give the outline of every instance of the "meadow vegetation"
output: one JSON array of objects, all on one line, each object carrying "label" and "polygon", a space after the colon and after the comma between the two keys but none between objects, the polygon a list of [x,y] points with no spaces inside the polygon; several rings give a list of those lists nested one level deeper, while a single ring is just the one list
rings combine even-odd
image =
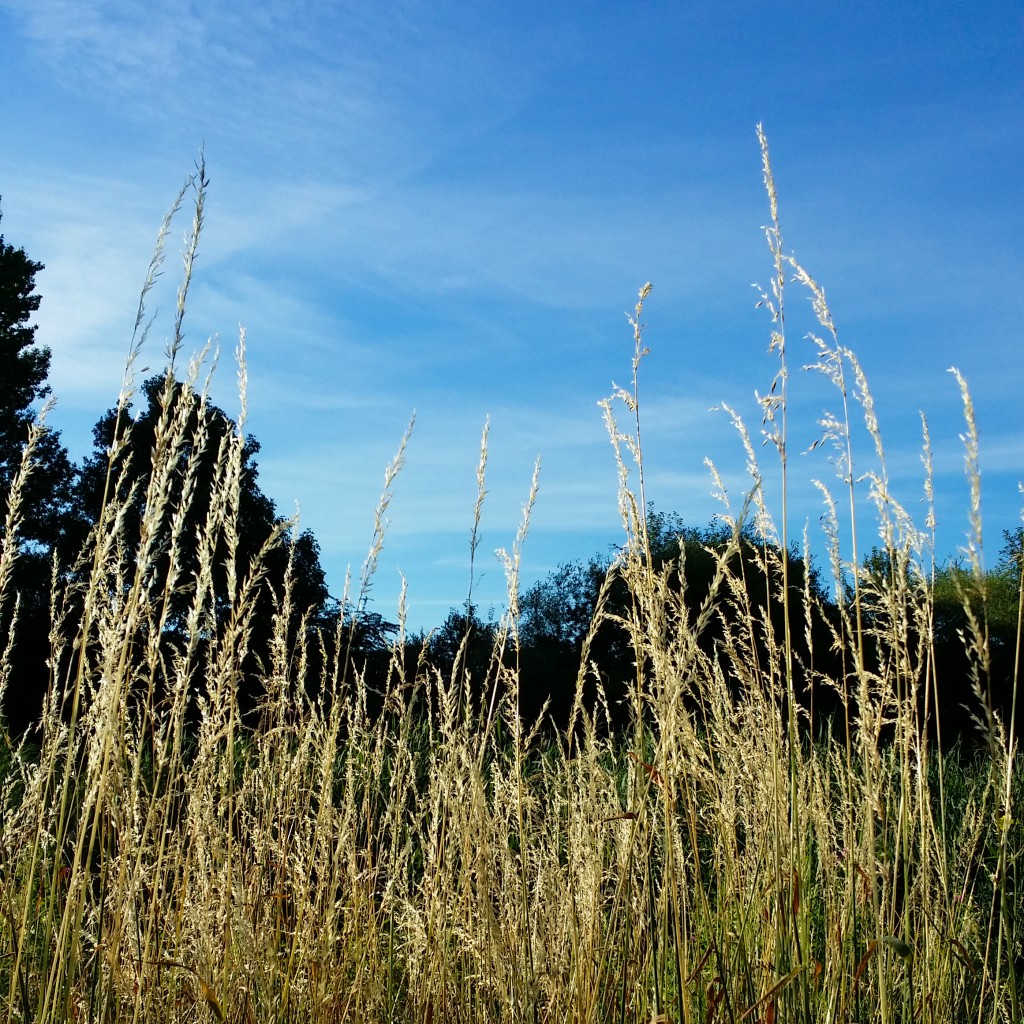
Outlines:
[{"label": "meadow vegetation", "polygon": [[[674,542],[648,513],[641,440],[644,286],[634,309],[632,381],[603,403],[618,462],[623,544],[599,579],[562,728],[521,713],[520,556],[537,487],[528,496],[516,545],[504,555],[509,606],[480,655],[468,630],[437,664],[428,641],[409,659],[401,607],[392,651],[378,652],[373,686],[354,649],[355,620],[339,615],[329,634],[296,609],[295,572],[268,573],[268,564],[302,556],[295,529],[273,521],[258,551],[238,547],[246,441],[240,430],[213,435],[206,427],[203,356],[180,368],[180,328],[206,188],[201,175],[168,371],[155,402],[147,475],[129,477],[131,372],[114,418],[96,520],[71,567],[55,563],[50,613],[51,679],[38,730],[21,737],[0,730],[0,986],[8,1022],[122,1021],[675,1022],[1021,1021],[1024,927],[1017,885],[1024,836],[1017,812],[1024,790],[1014,737],[1022,607],[1018,568],[1011,701],[993,702],[974,411],[963,384],[972,538],[956,574],[941,577],[962,605],[961,656],[974,698],[972,751],[941,743],[943,664],[935,648],[936,568],[931,518],[919,527],[890,492],[880,427],[857,357],[839,343],[822,288],[784,251],[767,145],[761,135],[773,276],[763,296],[778,373],[762,403],[771,467],[763,470],[745,426],[735,417],[750,476],[745,495],[733,500],[710,467],[723,507],[714,533]],[[816,367],[833,383],[840,412],[821,427],[839,469],[837,484],[821,488],[830,563],[823,582],[787,525],[789,351],[785,327],[786,291],[795,286],[810,297],[819,323]],[[15,609],[14,572],[41,425],[35,425],[11,486],[0,561],[0,602]],[[404,455],[404,441],[388,471],[366,567],[343,603],[360,608],[384,541],[385,514]],[[252,623],[258,603],[273,600],[273,632],[263,642],[254,712],[243,716],[238,693],[253,680]],[[594,644],[613,634],[632,675],[622,693],[606,693]],[[867,505],[877,526],[873,560],[858,530]],[[484,435],[473,533],[479,524],[488,452]],[[783,495],[774,516],[763,494],[768,471]],[[854,419],[865,425],[873,450],[854,453]],[[0,690],[18,686],[4,642]],[[699,600],[688,600],[688,574],[700,562]],[[205,458],[213,465],[210,488],[195,485]],[[827,718],[806,696],[828,695]],[[237,357],[244,409],[244,352]]]}]

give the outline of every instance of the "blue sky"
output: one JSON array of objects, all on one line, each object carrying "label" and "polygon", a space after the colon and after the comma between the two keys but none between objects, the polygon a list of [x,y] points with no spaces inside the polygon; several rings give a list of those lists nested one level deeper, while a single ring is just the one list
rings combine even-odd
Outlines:
[{"label": "blue sky", "polygon": [[[0,189],[5,237],[43,263],[38,340],[52,348],[53,422],[76,459],[89,449],[91,424],[116,400],[139,292],[162,215],[204,146],[211,188],[186,330],[191,349],[217,335],[223,352],[214,399],[236,413],[232,356],[240,323],[248,330],[249,428],[261,443],[260,482],[285,515],[296,508],[319,539],[333,592],[365,556],[384,471],[414,410],[417,422],[397,486],[372,607],[393,616],[402,573],[409,581],[409,624],[431,627],[465,599],[479,437],[490,416],[490,450],[475,598],[500,612],[505,580],[493,550],[511,546],[538,455],[541,485],[523,560],[524,583],[619,542],[615,466],[597,402],[629,377],[633,339],[625,316],[644,281],[652,281],[641,388],[649,498],[699,526],[719,509],[703,459],[713,457],[737,503],[745,486],[743,451],[719,402],[742,412],[756,439],[762,425],[754,393],[771,387],[770,325],[752,283],[768,284],[772,266],[761,228],[768,218],[754,125],[765,123],[779,191],[784,244],[825,287],[843,341],[860,355],[878,407],[894,491],[923,525],[919,411],[928,415],[935,455],[940,556],[954,554],[968,527],[960,396],[947,368],[957,365],[972,386],[981,434],[987,562],[995,561],[1003,530],[1019,524],[1024,457],[1022,300],[1024,275],[1024,12],[1019,4],[575,3],[359,3],[0,0]],[[800,456],[817,435],[816,418],[839,403],[820,377],[795,370],[815,355],[803,336],[815,326],[805,296],[792,287],[788,296],[793,492],[790,530],[817,529],[822,505],[810,481],[835,479],[827,449]],[[154,304],[163,311],[141,365],[160,369],[177,277],[173,249]],[[866,438],[858,435],[858,470],[871,468]]]}]

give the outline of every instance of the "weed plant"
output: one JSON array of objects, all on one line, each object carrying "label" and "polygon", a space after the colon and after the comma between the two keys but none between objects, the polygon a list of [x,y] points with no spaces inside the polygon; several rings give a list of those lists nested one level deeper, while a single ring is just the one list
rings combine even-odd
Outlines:
[{"label": "weed plant", "polygon": [[[276,595],[280,628],[264,681],[259,727],[242,726],[237,695],[262,564],[235,559],[241,431],[221,442],[210,512],[198,536],[183,535],[193,461],[209,440],[189,433],[190,403],[205,403],[202,356],[181,374],[190,386],[172,403],[186,301],[207,188],[202,172],[190,182],[194,206],[160,421],[138,534],[127,534],[119,481],[109,480],[107,501],[73,577],[54,567],[51,681],[35,747],[3,734],[0,852],[0,982],[7,1021],[454,1022],[869,1022],[1021,1021],[1022,921],[1017,893],[1022,787],[1012,723],[1001,721],[986,699],[986,624],[965,601],[983,754],[972,761],[938,753],[921,712],[941,700],[942,678],[928,641],[935,561],[930,518],[920,530],[890,492],[881,435],[867,382],[854,354],[840,344],[822,288],[784,251],[767,145],[761,134],[773,277],[763,296],[779,370],[762,410],[783,498],[778,520],[770,515],[754,445],[736,416],[751,479],[737,508],[711,466],[733,542],[713,551],[718,572],[705,603],[692,614],[670,576],[686,580],[685,561],[654,569],[647,526],[640,402],[645,286],[635,307],[632,381],[604,404],[618,460],[624,541],[610,574],[628,583],[631,603],[624,614],[599,601],[594,626],[612,616],[636,653],[628,730],[615,732],[602,690],[591,707],[579,695],[592,667],[585,652],[569,731],[551,741],[518,715],[518,564],[537,484],[527,501],[517,545],[505,558],[509,598],[485,680],[471,679],[460,656],[449,674],[404,658],[401,630],[380,707],[339,635],[313,695],[294,681],[321,644],[312,628],[289,640],[289,587]],[[839,484],[820,487],[839,614],[832,638],[844,670],[815,684],[835,691],[843,716],[830,744],[815,743],[795,683],[793,624],[808,620],[814,593],[789,586],[787,402],[791,381],[784,303],[792,283],[809,293],[820,327],[816,367],[834,384],[841,413],[825,421],[821,442],[835,446]],[[787,614],[775,620],[750,605],[736,553],[742,536],[758,538],[762,570]],[[18,494],[32,468],[33,433],[11,495],[0,558],[0,601],[17,601],[8,584],[24,510]],[[972,404],[963,386],[972,523],[971,570],[981,576],[978,447]],[[863,504],[873,509],[890,573],[861,571]],[[144,306],[184,191],[166,218],[140,306],[129,372],[146,334]],[[189,594],[188,631],[172,646],[162,642],[171,594]],[[402,445],[388,475],[361,589],[373,574]],[[858,416],[873,442],[865,491],[852,439]],[[228,602],[214,598],[212,558],[227,543]],[[127,374],[111,465],[130,430],[131,373]],[[186,580],[177,572],[186,546],[199,552],[199,576]],[[697,642],[713,621],[724,637],[711,656]],[[488,445],[484,433],[473,537],[480,517]],[[19,685],[1,662],[2,688]],[[264,547],[290,544],[281,530]],[[244,354],[238,360],[244,411]],[[152,573],[158,554],[169,575]]]}]

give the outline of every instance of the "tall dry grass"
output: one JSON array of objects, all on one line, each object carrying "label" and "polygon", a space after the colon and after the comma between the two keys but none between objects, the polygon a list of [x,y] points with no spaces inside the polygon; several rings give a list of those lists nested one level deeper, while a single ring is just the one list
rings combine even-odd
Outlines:
[{"label": "tall dry grass", "polygon": [[[176,507],[171,476],[209,443],[186,428],[205,399],[202,358],[189,365],[184,401],[171,402],[187,292],[203,217],[206,177],[192,179],[194,209],[169,364],[167,389],[139,532],[128,536],[116,479],[69,590],[54,572],[52,680],[36,749],[6,741],[0,826],[0,979],[8,1021],[595,1021],[1020,1021],[1021,924],[1015,884],[1022,838],[1015,805],[1022,793],[1012,729],[992,712],[982,718],[987,756],[970,766],[936,751],[918,709],[942,699],[929,637],[935,548],[929,520],[920,530],[890,492],[879,425],[863,371],[837,336],[822,288],[784,252],[767,144],[761,135],[773,274],[764,296],[779,371],[762,409],[776,459],[765,471],[738,416],[750,477],[747,493],[733,505],[711,466],[734,541],[715,553],[717,572],[707,601],[694,613],[671,578],[686,562],[655,569],[647,523],[640,405],[645,287],[635,308],[632,382],[604,404],[619,466],[624,543],[611,572],[629,585],[625,610],[600,601],[595,622],[613,617],[637,654],[630,730],[609,735],[601,706],[574,705],[572,730],[553,743],[526,729],[518,714],[518,564],[537,485],[533,484],[516,547],[506,555],[510,610],[501,623],[486,680],[471,680],[460,659],[447,677],[423,659],[410,671],[398,640],[379,714],[362,683],[344,691],[346,644],[326,667],[315,699],[293,681],[318,639],[308,630],[288,642],[289,589],[278,594],[278,640],[265,676],[261,728],[243,728],[236,698],[262,564],[234,559],[243,438],[237,433],[220,444],[213,501],[199,537],[183,534],[190,475]],[[821,328],[816,366],[834,384],[842,412],[824,423],[822,442],[835,446],[839,483],[821,488],[839,618],[834,637],[845,671],[817,684],[835,689],[846,719],[831,745],[810,743],[795,689],[794,638],[753,607],[734,553],[752,523],[775,601],[810,608],[816,595],[789,585],[787,517],[789,356],[785,324],[786,290],[794,283],[810,294]],[[856,524],[871,504],[891,572],[863,573]],[[7,601],[19,519],[18,488],[32,468],[31,440],[11,501],[0,564],[0,599]],[[966,386],[964,392],[975,557],[980,546],[976,428]],[[190,592],[187,638],[171,651],[161,641],[173,593]],[[860,416],[874,442],[867,494],[855,479],[854,418]],[[985,623],[972,616],[965,638],[982,697],[988,656]],[[391,465],[361,586],[366,587],[384,539],[383,517],[405,445]],[[229,548],[228,609],[215,606],[212,554],[225,537]],[[145,304],[181,194],[164,224],[143,296],[129,365],[145,336]],[[193,581],[176,576],[184,545],[198,545],[202,573]],[[764,472],[781,481],[784,504],[775,520],[764,497]],[[713,658],[697,642],[713,621],[725,627]],[[484,432],[475,522],[479,522],[487,459]],[[166,580],[150,572],[158,545],[171,569]],[[131,425],[122,414],[110,464]],[[2,687],[18,686],[3,660]],[[265,547],[290,543],[282,530]]]}]

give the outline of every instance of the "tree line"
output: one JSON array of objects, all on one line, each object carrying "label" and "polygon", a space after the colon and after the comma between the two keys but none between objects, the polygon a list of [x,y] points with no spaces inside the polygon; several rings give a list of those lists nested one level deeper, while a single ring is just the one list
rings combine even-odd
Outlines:
[{"label": "tree line", "polygon": [[[809,729],[835,732],[851,697],[842,690],[852,673],[881,673],[888,660],[903,659],[940,689],[942,699],[930,708],[926,692],[919,697],[929,727],[949,741],[970,736],[972,719],[994,713],[1011,722],[1013,682],[1020,651],[1018,614],[1024,530],[1008,531],[997,567],[979,578],[956,560],[940,568],[932,581],[921,581],[894,552],[873,551],[854,580],[831,592],[813,566],[744,529],[739,534],[720,524],[690,527],[675,516],[648,510],[643,562],[679,598],[677,628],[695,628],[694,656],[708,659],[740,696],[752,677],[779,659],[777,637],[788,636],[787,685]],[[307,529],[292,536],[258,479],[258,441],[248,435],[241,450],[235,542],[209,556],[216,617],[228,616],[232,565],[261,564],[239,694],[243,709],[258,709],[265,671],[281,633],[281,596],[288,592],[286,637],[307,637],[303,662],[292,666],[293,683],[315,697],[328,660],[343,661],[343,676],[360,675],[370,693],[384,693],[397,664],[408,677],[427,662],[443,677],[464,679],[466,695],[482,707],[514,669],[521,716],[563,729],[570,723],[578,692],[588,710],[603,701],[607,726],[613,729],[639,710],[634,696],[649,668],[628,626],[635,595],[612,555],[565,563],[519,596],[520,615],[511,643],[497,644],[502,626],[471,604],[452,610],[439,628],[407,638],[397,660],[393,649],[399,627],[361,605],[345,604],[329,595],[316,537]],[[39,405],[48,398],[51,352],[35,342],[36,276],[44,267],[0,236],[0,509],[9,576],[0,613],[5,728],[20,735],[38,718],[45,693],[61,680],[75,651],[54,642],[55,627],[74,638],[82,613],[73,596],[91,567],[79,558],[106,505],[117,502],[125,536],[137,536],[146,511],[148,475],[161,426],[177,415],[190,442],[176,451],[167,516],[155,532],[196,535],[209,514],[219,447],[238,427],[227,414],[168,371],[141,384],[134,409],[118,406],[101,415],[93,430],[93,449],[80,465],[73,464],[56,431],[43,427],[33,442],[34,468],[20,497],[21,521],[11,517],[10,494]],[[169,661],[188,640],[191,591],[201,574],[197,551],[179,550],[160,639]],[[157,536],[149,546],[154,575],[171,576],[170,545]],[[894,596],[920,594],[924,582],[931,599],[895,623]],[[859,666],[849,662],[851,608],[863,632]],[[55,585],[69,598],[56,618],[50,605]],[[751,641],[738,644],[734,625],[745,618]],[[175,509],[183,509],[187,522],[170,522]],[[970,641],[983,635],[984,657]],[[783,579],[791,600],[778,600]],[[265,546],[275,532],[286,540]]]}]

